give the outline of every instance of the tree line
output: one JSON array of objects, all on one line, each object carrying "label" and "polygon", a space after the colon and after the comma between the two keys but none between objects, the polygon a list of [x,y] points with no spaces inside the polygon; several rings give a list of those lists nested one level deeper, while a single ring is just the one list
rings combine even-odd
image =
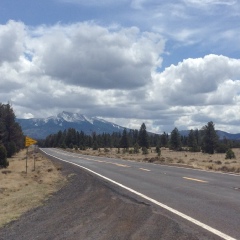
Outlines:
[{"label": "tree line", "polygon": [[41,146],[46,147],[75,148],[82,150],[89,148],[96,150],[100,148],[122,148],[128,151],[129,149],[134,153],[138,153],[141,148],[144,154],[147,154],[150,147],[155,147],[157,152],[159,153],[161,147],[167,147],[173,150],[178,151],[187,150],[193,152],[202,152],[210,154],[219,153],[225,153],[230,149],[234,147],[240,147],[240,143],[236,141],[232,141],[227,139],[219,140],[213,121],[208,123],[200,129],[190,130],[187,136],[182,136],[177,128],[174,128],[170,134],[165,133],[161,134],[156,134],[147,132],[146,126],[143,122],[139,130],[127,130],[126,128],[121,132],[114,132],[111,134],[107,133],[87,135],[83,131],[79,132],[72,128],[63,131],[59,131],[58,133],[49,135],[41,144]]},{"label": "tree line", "polygon": [[151,134],[147,133],[146,127],[144,122],[139,130],[127,130],[126,128],[122,131],[118,132],[97,134],[95,132],[91,135],[86,135],[82,130],[80,132],[73,128],[68,129],[63,131],[59,131],[58,133],[49,135],[43,142],[40,142],[41,146],[47,147],[51,147],[72,148],[76,146],[82,150],[89,148],[93,148],[95,151],[99,148],[122,148],[127,149],[135,146],[136,144],[140,148],[144,147],[148,148],[157,144],[161,141],[166,147],[168,140],[168,136],[169,135],[165,134],[160,137],[160,136],[156,134]]},{"label": "tree line", "polygon": [[[203,151],[201,152],[212,154],[216,152],[219,153],[229,153],[230,158],[234,158],[234,153],[230,149],[236,147],[240,147],[240,141],[233,141],[226,139],[219,141],[213,122],[208,122],[205,126],[200,129],[190,130],[187,136],[182,136],[176,127],[174,128],[171,133],[156,134],[147,132],[146,126],[143,122],[139,130],[123,129],[125,130],[119,132],[96,134],[88,135],[81,131],[80,132],[73,128],[70,128],[48,136],[43,140],[38,141],[40,147],[76,148],[82,150],[89,148],[96,150],[100,148],[122,148],[126,151],[130,151],[133,153],[138,153],[141,149],[143,154],[147,154],[149,148],[155,147],[158,154],[160,155],[160,147],[166,147],[176,151],[188,150],[189,151],[196,152]],[[24,148],[24,139],[25,137],[19,124],[15,120],[15,114],[10,104],[4,104],[0,103],[0,167],[7,167],[8,165],[7,157],[12,157],[15,153]]]},{"label": "tree line", "polygon": [[13,110],[10,104],[4,104],[0,103],[0,167],[7,167],[8,165],[7,157],[11,157],[17,152],[21,149],[24,148],[24,136],[22,130],[20,126],[15,120],[15,115]]}]

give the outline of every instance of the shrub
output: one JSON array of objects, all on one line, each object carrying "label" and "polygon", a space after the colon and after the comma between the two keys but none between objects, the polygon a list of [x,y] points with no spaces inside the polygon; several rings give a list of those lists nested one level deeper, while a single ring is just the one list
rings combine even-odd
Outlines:
[{"label": "shrub", "polygon": [[86,150],[86,146],[82,145],[80,145],[79,148],[81,150]]},{"label": "shrub", "polygon": [[166,158],[162,157],[158,160],[161,162],[165,162],[165,159]]},{"label": "shrub", "polygon": [[219,153],[226,153],[228,149],[228,146],[225,144],[220,143],[220,145],[219,143],[217,147],[216,148],[216,152]]},{"label": "shrub", "polygon": [[128,153],[128,149],[127,148],[123,148],[122,150],[122,154],[124,154]]},{"label": "shrub", "polygon": [[133,154],[134,152],[134,150],[133,149],[129,149],[129,154]]},{"label": "shrub", "polygon": [[235,172],[238,170],[234,167],[221,166],[223,167],[217,169],[220,170],[224,172]]},{"label": "shrub", "polygon": [[144,154],[144,155],[148,154],[148,149],[145,147],[143,147],[142,150],[142,154]]},{"label": "shrub", "polygon": [[62,143],[60,147],[61,148],[66,149],[67,147],[65,143]]},{"label": "shrub", "polygon": [[178,159],[177,163],[185,163],[184,160],[180,159]]},{"label": "shrub", "polygon": [[106,153],[110,152],[110,150],[106,148],[104,148],[104,152]]},{"label": "shrub", "polygon": [[192,152],[200,152],[201,150],[201,148],[199,146],[195,145],[194,146],[189,148],[189,151]]},{"label": "shrub", "polygon": [[159,146],[156,146],[156,153],[160,153],[161,155],[161,150]]},{"label": "shrub", "polygon": [[139,150],[140,148],[137,142],[134,146],[134,153],[137,153],[135,154],[139,153]]},{"label": "shrub", "polygon": [[0,145],[0,166],[6,168],[9,166],[9,163],[7,159],[7,153],[6,148],[2,145]]},{"label": "shrub", "polygon": [[78,150],[78,146],[74,145],[74,149],[77,151]]},{"label": "shrub", "polygon": [[225,159],[231,159],[236,158],[235,153],[231,150],[233,149],[229,149],[226,153],[226,155]]}]

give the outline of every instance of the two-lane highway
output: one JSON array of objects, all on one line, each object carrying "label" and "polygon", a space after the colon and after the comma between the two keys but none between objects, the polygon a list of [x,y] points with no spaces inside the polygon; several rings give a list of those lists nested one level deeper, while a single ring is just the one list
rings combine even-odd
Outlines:
[{"label": "two-lane highway", "polygon": [[191,169],[166,166],[148,163],[143,163],[125,160],[83,155],[71,153],[57,149],[41,149],[47,154],[59,160],[74,164],[131,192],[163,208],[168,211],[189,221],[224,239],[240,239],[240,175],[218,173]]}]

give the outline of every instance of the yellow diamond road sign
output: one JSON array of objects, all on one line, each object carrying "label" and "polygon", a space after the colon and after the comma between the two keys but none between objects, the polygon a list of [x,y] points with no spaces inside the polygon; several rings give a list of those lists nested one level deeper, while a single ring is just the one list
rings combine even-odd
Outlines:
[{"label": "yellow diamond road sign", "polygon": [[37,141],[31,138],[26,136],[25,141],[25,147],[28,147],[29,146],[37,143]]}]

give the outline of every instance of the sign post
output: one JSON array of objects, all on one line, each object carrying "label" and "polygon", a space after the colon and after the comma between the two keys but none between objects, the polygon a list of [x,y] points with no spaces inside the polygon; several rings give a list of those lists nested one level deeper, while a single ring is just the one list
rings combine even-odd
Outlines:
[{"label": "sign post", "polygon": [[[26,160],[26,174],[27,172],[27,167],[28,153],[28,147],[32,145],[37,143],[37,141],[31,138],[26,136],[25,139],[25,147],[27,147]],[[34,171],[35,169],[35,162],[34,163]],[[35,157],[34,160],[35,161]]]}]

